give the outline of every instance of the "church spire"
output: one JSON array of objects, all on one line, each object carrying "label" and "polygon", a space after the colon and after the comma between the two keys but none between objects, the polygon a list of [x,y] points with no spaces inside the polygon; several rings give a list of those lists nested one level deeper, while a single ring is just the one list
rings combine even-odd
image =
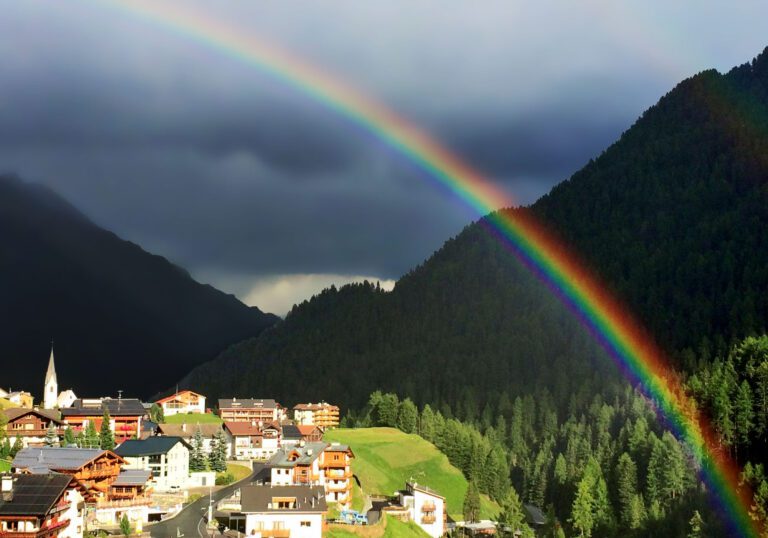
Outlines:
[{"label": "church spire", "polygon": [[52,344],[48,367],[45,379],[43,402],[43,407],[46,409],[52,409],[58,406],[58,386],[54,360],[53,342]]}]

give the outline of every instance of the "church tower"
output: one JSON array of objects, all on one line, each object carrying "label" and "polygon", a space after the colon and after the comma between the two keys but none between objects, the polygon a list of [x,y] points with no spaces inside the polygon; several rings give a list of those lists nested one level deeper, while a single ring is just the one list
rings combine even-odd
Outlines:
[{"label": "church tower", "polygon": [[53,409],[57,407],[58,393],[58,388],[57,379],[54,362],[53,346],[52,345],[48,367],[45,379],[43,403],[43,409]]}]

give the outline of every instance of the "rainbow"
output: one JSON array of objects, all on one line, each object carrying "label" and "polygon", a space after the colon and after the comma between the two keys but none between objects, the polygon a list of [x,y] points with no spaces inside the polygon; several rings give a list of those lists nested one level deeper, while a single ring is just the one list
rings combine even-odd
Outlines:
[{"label": "rainbow", "polygon": [[700,470],[700,474],[725,518],[732,534],[740,536],[758,536],[761,529],[749,516],[750,492],[739,486],[739,467],[726,456],[709,424],[697,413],[694,403],[686,396],[679,380],[668,366],[663,354],[625,308],[616,301],[584,267],[573,254],[525,210],[507,211],[498,209],[512,206],[513,202],[507,195],[424,133],[380,104],[359,93],[336,78],[271,44],[177,4],[160,3],[155,0],[103,0],[109,4],[140,16],[180,35],[206,45],[271,75],[298,90],[363,128],[407,158],[476,211],[525,265],[539,277],[580,320],[617,363],[626,376],[653,401],[658,412],[677,437],[687,445]]}]

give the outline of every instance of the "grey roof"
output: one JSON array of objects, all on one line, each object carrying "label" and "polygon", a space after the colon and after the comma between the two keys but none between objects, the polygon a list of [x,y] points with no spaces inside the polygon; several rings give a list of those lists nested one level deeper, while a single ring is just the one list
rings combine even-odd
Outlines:
[{"label": "grey roof", "polygon": [[291,424],[287,424],[282,426],[282,435],[283,439],[297,440],[301,440],[303,436],[302,435],[299,429],[296,425]]},{"label": "grey roof", "polygon": [[[314,442],[308,443],[304,446],[278,450],[269,461],[270,467],[291,468],[297,465],[310,465],[324,450],[329,444],[322,442]],[[294,452],[298,452],[299,456],[295,461],[289,461],[289,455]]]},{"label": "grey roof", "polygon": [[[241,487],[241,512],[246,513],[267,513],[271,512],[286,513],[304,513],[311,512],[322,513],[327,511],[327,505],[325,499],[325,492],[323,486],[304,486],[300,485],[286,486],[251,485]],[[296,499],[296,504],[294,508],[277,508],[272,506],[273,497],[292,497]]]},{"label": "grey roof", "polygon": [[446,498],[436,491],[432,489],[427,486],[421,484],[406,482],[406,492],[410,493],[410,490],[414,490],[419,491],[426,494],[444,499]]},{"label": "grey roof", "polygon": [[62,409],[62,416],[89,416],[102,415],[105,406],[107,408],[111,417],[124,416],[145,416],[146,410],[140,400],[131,398],[122,398],[120,399],[108,398],[101,399],[101,402],[97,404],[84,403],[83,398],[75,400],[71,407]]},{"label": "grey roof", "polygon": [[13,516],[18,515],[43,517],[48,513],[60,497],[64,494],[72,480],[71,476],[53,473],[39,475],[14,475],[13,480],[12,496],[0,496],[0,516]]},{"label": "grey roof", "polygon": [[546,517],[541,509],[531,504],[524,504],[523,507],[528,517],[526,518],[528,522],[536,526],[546,525]]},{"label": "grey roof", "polygon": [[23,469],[29,469],[36,473],[46,469],[72,471],[79,469],[106,452],[100,449],[45,447],[27,447],[18,452],[12,463],[12,468]]},{"label": "grey roof", "polygon": [[121,470],[116,480],[110,485],[115,486],[132,486],[145,485],[150,480],[152,472],[148,470],[129,469],[125,470]]},{"label": "grey roof", "polygon": [[234,398],[230,399],[219,399],[218,402],[219,409],[226,408],[241,408],[245,409],[252,408],[258,408],[273,409],[277,407],[277,402],[273,399],[249,399]]},{"label": "grey roof", "polygon": [[189,446],[181,437],[171,436],[156,436],[139,440],[135,439],[127,440],[118,447],[114,452],[123,457],[137,457],[153,455],[165,454],[171,450],[176,444],[181,443],[189,448]]}]

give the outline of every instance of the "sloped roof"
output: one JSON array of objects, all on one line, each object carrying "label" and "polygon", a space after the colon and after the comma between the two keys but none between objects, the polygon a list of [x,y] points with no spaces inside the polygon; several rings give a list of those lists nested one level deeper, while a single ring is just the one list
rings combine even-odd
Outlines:
[{"label": "sloped roof", "polygon": [[128,416],[145,416],[146,410],[140,400],[131,398],[123,398],[119,399],[109,398],[104,398],[99,401],[91,400],[86,400],[79,398],[73,402],[71,407],[62,409],[62,417],[75,416],[102,416],[105,407],[107,408],[111,417]]},{"label": "sloped roof", "polygon": [[298,426],[290,424],[282,425],[282,435],[284,439],[289,440],[300,440],[303,436]]},{"label": "sloped roof", "polygon": [[[246,513],[323,513],[327,511],[324,488],[320,486],[303,486],[299,485],[285,486],[251,485],[241,487],[241,512]],[[288,509],[281,509],[272,507],[272,501],[274,497],[289,498],[296,498],[296,508]]]},{"label": "sloped roof", "polygon": [[8,408],[3,411],[8,419],[9,422],[16,420],[28,414],[34,414],[41,418],[53,421],[58,424],[64,424],[59,418],[59,415],[56,411],[24,408]]},{"label": "sloped roof", "polygon": [[136,439],[126,440],[114,451],[122,457],[137,457],[153,455],[165,454],[171,450],[176,444],[181,443],[189,449],[189,445],[180,437],[174,436],[156,436],[145,439]]},{"label": "sloped roof", "polygon": [[253,398],[249,399],[233,398],[231,399],[219,399],[218,402],[219,409],[225,408],[229,409],[233,408],[244,409],[275,409],[278,405],[274,399],[257,399]]},{"label": "sloped roof", "polygon": [[[269,462],[270,466],[275,467],[288,468],[292,468],[297,465],[308,465],[318,458],[328,444],[323,442],[307,443],[305,446],[278,450],[272,457]],[[291,460],[292,456],[296,458]]]},{"label": "sloped roof", "polygon": [[64,474],[48,473],[49,474],[29,475],[24,474],[13,476],[13,482],[12,496],[0,496],[0,516],[36,516],[41,517],[46,515],[65,492],[72,481],[72,477]]},{"label": "sloped roof", "polygon": [[173,436],[187,438],[193,437],[199,429],[204,438],[214,437],[218,432],[222,430],[222,425],[218,423],[185,423],[181,424],[157,424],[158,431],[167,436]]},{"label": "sloped roof", "polygon": [[234,436],[257,436],[262,435],[262,429],[257,425],[255,425],[250,422],[225,422],[224,427]]},{"label": "sloped roof", "polygon": [[306,436],[310,435],[317,430],[323,431],[317,426],[313,425],[299,425],[297,427],[302,436]]},{"label": "sloped roof", "polygon": [[330,404],[326,402],[320,402],[315,404],[314,403],[300,404],[295,405],[292,409],[302,411],[306,410],[310,411],[325,410],[323,409],[334,410],[340,410],[337,406]]},{"label": "sloped roof", "polygon": [[130,469],[121,470],[116,480],[110,485],[115,486],[144,486],[151,478],[152,474],[150,470]]},{"label": "sloped roof", "polygon": [[12,467],[19,469],[28,469],[37,472],[44,469],[48,469],[56,471],[77,471],[85,465],[110,452],[100,449],[61,447],[27,447],[18,452],[12,463]]},{"label": "sloped roof", "polygon": [[193,394],[201,398],[205,398],[205,396],[190,390],[181,390],[167,397],[158,400],[154,403],[161,404],[165,402],[171,401],[183,395]]}]

